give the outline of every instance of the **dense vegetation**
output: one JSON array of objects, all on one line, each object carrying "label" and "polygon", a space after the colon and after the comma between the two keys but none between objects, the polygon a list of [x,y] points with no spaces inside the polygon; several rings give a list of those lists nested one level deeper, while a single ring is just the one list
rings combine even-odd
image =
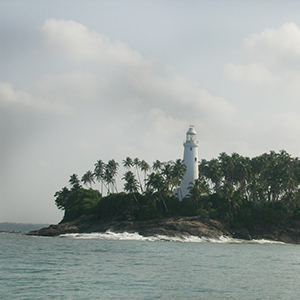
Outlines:
[{"label": "dense vegetation", "polygon": [[[202,160],[199,165],[199,179],[190,185],[189,193],[181,203],[173,194],[178,188],[185,173],[185,166],[181,160],[165,162],[155,161],[152,166],[143,160],[127,158],[122,162],[126,171],[122,179],[124,183],[123,192],[118,193],[116,178],[118,174],[119,164],[113,159],[106,164],[100,160],[95,164],[93,172],[88,170],[80,180],[76,174],[71,175],[69,182],[72,188],[65,187],[55,194],[57,207],[65,211],[63,222],[72,220],[86,214],[95,214],[100,218],[118,217],[122,219],[133,220],[146,220],[171,216],[199,216],[221,220],[232,227],[244,227],[249,229],[258,226],[285,225],[300,219],[300,162],[297,158],[293,158],[285,151],[276,152],[272,151],[268,154],[264,154],[253,158],[243,157],[236,153],[229,155],[221,153],[218,158],[209,160]],[[91,189],[96,180],[100,183],[100,191]],[[102,197],[104,188],[108,196]],[[85,185],[88,189],[82,188],[81,183]]]},{"label": "dense vegetation", "polygon": [[[75,219],[82,215],[89,214],[97,214],[100,218],[121,217],[128,219],[145,220],[180,214],[180,203],[177,197],[173,196],[174,191],[179,185],[185,173],[186,168],[182,160],[171,161],[163,163],[157,160],[153,163],[152,167],[145,161],[137,158],[132,159],[128,157],[123,161],[123,165],[126,171],[122,179],[125,181],[124,186],[124,192],[118,193],[116,178],[118,174],[119,165],[115,160],[111,160],[106,164],[99,159],[94,166],[94,171],[87,171],[80,180],[77,174],[71,175],[69,182],[71,188],[64,187],[55,194],[57,207],[65,211],[63,222]],[[92,190],[92,185],[95,181],[99,181],[101,194],[98,190]],[[85,190],[82,186],[81,183],[90,188]],[[104,191],[108,196],[102,197]]]}]

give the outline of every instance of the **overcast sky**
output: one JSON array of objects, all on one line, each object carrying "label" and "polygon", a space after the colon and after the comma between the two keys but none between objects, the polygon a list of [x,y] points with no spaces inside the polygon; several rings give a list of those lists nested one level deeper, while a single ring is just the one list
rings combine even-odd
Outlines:
[{"label": "overcast sky", "polygon": [[239,154],[252,157],[266,152],[284,149],[293,156],[300,156],[300,1],[229,1],[126,0],[98,1],[28,1],[0,0],[0,222],[42,222],[57,223],[63,216],[54,203],[54,193],[68,184],[69,176],[75,172],[81,178],[85,171],[92,170],[96,161],[114,159],[120,163],[128,156],[144,159],[150,164],[157,159],[164,161],[182,158],[185,134],[190,124],[194,124],[199,142],[199,158],[212,159],[222,152]]}]

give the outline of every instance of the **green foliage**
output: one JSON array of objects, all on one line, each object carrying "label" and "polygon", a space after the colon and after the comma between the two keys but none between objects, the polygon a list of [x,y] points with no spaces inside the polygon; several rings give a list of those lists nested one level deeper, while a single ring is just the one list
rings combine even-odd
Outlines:
[{"label": "green foliage", "polygon": [[185,198],[182,200],[181,207],[181,215],[186,216],[196,216],[197,214],[198,206],[197,208],[197,203],[190,198]]},{"label": "green foliage", "polygon": [[69,191],[67,188],[63,188],[62,190],[55,193],[56,198],[55,202],[58,208],[64,210],[65,212],[62,222],[65,222],[73,220],[83,215],[88,215],[94,213],[98,203],[102,197],[100,193],[96,190],[79,188],[75,189]]},{"label": "green foliage", "polygon": [[97,215],[101,218],[105,218],[120,217],[124,219],[139,220],[147,220],[160,218],[170,216],[174,216],[179,214],[180,210],[180,203],[178,199],[172,196],[166,196],[165,199],[166,204],[169,209],[167,213],[163,204],[159,199],[159,195],[141,195],[136,192],[135,196],[138,201],[138,205],[132,194],[118,193],[120,194],[112,194],[104,198],[98,203],[97,208]]},{"label": "green foliage", "polygon": [[199,166],[199,178],[189,187],[189,195],[181,202],[173,195],[173,191],[178,188],[186,170],[182,160],[163,162],[156,160],[151,167],[145,160],[126,158],[123,162],[126,172],[123,176],[124,184],[123,193],[117,193],[116,177],[118,173],[119,164],[113,159],[106,164],[99,159],[94,166],[94,172],[88,171],[82,176],[82,183],[90,187],[94,180],[99,181],[102,193],[104,186],[107,191],[107,196],[103,198],[99,192],[91,189],[87,190],[81,187],[78,175],[74,174],[70,176],[70,190],[66,187],[55,193],[55,203],[58,208],[65,211],[63,221],[73,220],[84,214],[96,214],[100,218],[120,218],[134,220],[148,220],[173,216],[200,216],[204,218],[211,218],[223,221],[232,227],[244,227],[250,229],[256,226],[268,226],[279,225],[300,220],[300,162],[298,158],[293,158],[284,150],[277,153],[272,151],[253,158],[243,157],[235,152],[231,155],[222,152],[217,159],[202,160]]},{"label": "green foliage", "polygon": [[137,216],[137,220],[146,221],[156,219],[162,219],[163,217],[163,216],[160,210],[158,210],[155,204],[156,203],[151,203],[148,205],[144,205],[140,207],[142,208],[138,211]]},{"label": "green foliage", "polygon": [[121,193],[117,193],[119,194],[111,194],[106,197],[105,197],[98,203],[97,207],[96,212],[100,219],[101,218],[105,218],[118,217],[120,216],[125,218],[127,217],[134,218],[136,214],[136,211],[138,208],[137,204],[133,196],[129,194]]}]

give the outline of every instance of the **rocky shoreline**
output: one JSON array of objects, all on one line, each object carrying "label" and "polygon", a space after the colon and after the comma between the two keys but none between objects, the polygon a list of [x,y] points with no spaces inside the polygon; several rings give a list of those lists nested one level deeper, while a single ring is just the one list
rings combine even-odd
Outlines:
[{"label": "rocky shoreline", "polygon": [[66,222],[29,232],[28,235],[47,236],[56,236],[67,233],[91,233],[98,232],[103,233],[109,230],[118,233],[125,232],[132,233],[136,232],[143,236],[147,236],[164,235],[174,237],[193,236],[217,239],[222,236],[247,240],[256,239],[264,239],[283,242],[285,243],[300,244],[300,223],[292,227],[273,227],[267,228],[257,227],[251,231],[244,229],[233,230],[228,228],[219,221],[208,219],[204,219],[200,217],[179,217],[167,218],[159,220],[141,221],[126,221],[115,219],[100,220],[92,215],[90,216],[84,216],[71,222]]}]

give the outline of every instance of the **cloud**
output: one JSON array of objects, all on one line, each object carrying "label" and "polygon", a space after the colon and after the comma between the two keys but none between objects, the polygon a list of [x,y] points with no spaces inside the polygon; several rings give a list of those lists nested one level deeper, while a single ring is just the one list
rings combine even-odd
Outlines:
[{"label": "cloud", "polygon": [[12,84],[3,82],[0,82],[0,105],[7,109],[14,110],[19,112],[21,111],[26,112],[35,112],[44,114],[57,115],[63,115],[72,113],[72,108],[64,103],[55,101],[50,101],[46,99],[39,97],[35,97],[26,91],[14,90]]},{"label": "cloud", "polygon": [[[21,90],[14,88],[11,83],[0,83],[0,116],[7,114],[1,121],[7,129],[0,132],[0,137],[6,141],[1,162],[9,161],[5,170],[14,170],[18,175],[18,184],[21,190],[25,189],[22,179],[25,175],[38,185],[37,192],[53,205],[53,192],[67,184],[69,175],[75,172],[80,176],[89,169],[93,168],[93,164],[99,159],[106,161],[113,158],[120,162],[127,156],[138,157],[152,163],[155,159],[166,160],[181,158],[183,149],[182,142],[189,124],[195,123],[201,142],[202,157],[213,155],[211,149],[215,149],[216,155],[226,139],[219,136],[227,130],[242,128],[236,108],[223,97],[214,95],[188,79],[160,66],[153,61],[132,50],[122,42],[112,40],[99,33],[93,32],[81,24],[71,21],[49,19],[40,29],[40,36],[47,53],[42,55],[45,67],[51,62],[51,71],[29,83]],[[2,169],[1,176],[5,185],[11,187],[14,183],[13,176],[7,179],[6,172]],[[34,199],[31,203],[40,201],[40,196],[36,196],[33,186],[25,197]],[[69,62],[62,67],[60,59],[55,59],[61,56]],[[236,141],[234,134],[229,139]],[[18,198],[19,192],[13,198]]]},{"label": "cloud", "polygon": [[257,85],[274,85],[280,83],[281,79],[280,77],[273,74],[263,65],[259,63],[254,63],[247,65],[239,65],[231,63],[227,63],[224,69],[224,74],[226,78],[232,81],[237,82],[248,84]]},{"label": "cloud", "polygon": [[[223,74],[226,79],[234,83],[232,87],[240,97],[239,92],[242,92],[242,98],[235,99],[240,112],[241,119],[250,118],[252,126],[248,128],[244,125],[243,130],[238,130],[236,136],[235,149],[238,146],[248,152],[252,149],[260,150],[262,152],[271,149],[276,150],[285,149],[290,152],[295,153],[299,152],[298,140],[300,121],[299,97],[300,89],[299,83],[300,75],[299,67],[300,65],[300,28],[294,23],[286,23],[277,28],[267,28],[258,33],[250,35],[244,40],[236,58],[238,61],[230,62],[225,65]],[[257,151],[256,155],[261,154]]]},{"label": "cloud", "polygon": [[15,102],[17,97],[16,98],[16,94],[13,89],[11,84],[3,82],[4,83],[0,83],[0,105],[6,105],[10,103]]},{"label": "cloud", "polygon": [[30,89],[33,93],[58,101],[64,102],[68,101],[74,105],[77,102],[84,101],[85,103],[98,100],[103,98],[102,94],[108,86],[109,83],[103,78],[98,78],[91,73],[83,72],[70,72],[72,73],[55,74],[51,74],[45,75],[41,78],[35,82],[30,85]]},{"label": "cloud", "polygon": [[300,113],[294,111],[290,111],[290,112],[281,113],[273,117],[272,123],[274,128],[271,129],[277,128],[276,129],[277,137],[280,137],[281,140],[283,136],[288,143],[292,142],[296,140],[298,140],[300,129]]},{"label": "cloud", "polygon": [[291,67],[295,64],[300,65],[300,28],[294,23],[286,23],[278,28],[267,28],[258,34],[253,34],[244,40],[243,49],[254,59],[259,60],[267,64],[272,65],[276,64],[287,65]]},{"label": "cloud", "polygon": [[278,28],[267,28],[259,33],[251,35],[245,39],[239,52],[241,53],[244,61],[243,63],[227,63],[224,68],[224,76],[229,80],[238,83],[267,87],[272,88],[281,94],[294,95],[300,91],[298,83],[300,74],[299,70],[300,64],[300,28],[294,23],[286,23]]},{"label": "cloud", "polygon": [[83,25],[71,20],[67,21],[65,20],[47,19],[40,30],[43,42],[44,42],[45,46],[59,53],[72,59],[84,62],[92,62],[107,63],[112,62],[121,65],[136,64],[142,62],[142,56],[137,52],[132,50],[125,44],[117,40],[112,41],[107,37],[101,34],[92,31]]},{"label": "cloud", "polygon": [[40,95],[56,95],[57,99],[65,98],[70,99],[77,99],[85,102],[91,99],[97,99],[94,104],[95,110],[101,110],[96,106],[101,104],[101,109],[108,113],[112,113],[116,116],[120,113],[131,116],[131,114],[140,115],[146,115],[156,109],[175,119],[182,120],[188,124],[196,120],[201,124],[210,124],[205,127],[213,127],[216,123],[221,124],[233,123],[236,116],[236,109],[222,97],[212,95],[189,80],[175,73],[166,72],[162,69],[158,70],[153,62],[135,51],[131,50],[130,47],[118,41],[113,41],[101,34],[93,32],[81,24],[71,21],[48,19],[41,28],[41,35],[46,47],[54,53],[58,53],[74,60],[78,60],[83,63],[92,62],[98,65],[100,69],[106,71],[89,74],[78,73],[74,74],[47,75],[35,85],[45,92]]},{"label": "cloud", "polygon": [[198,87],[196,84],[177,74],[172,74],[168,76],[163,76],[153,71],[153,68],[146,68],[140,69],[134,68],[129,74],[130,78],[129,81],[136,94],[146,101],[149,109],[157,107],[161,108],[164,111],[178,118],[189,120],[191,123],[194,118],[208,122],[212,119],[219,118],[221,122],[234,117],[236,113],[235,108],[222,97],[214,96],[204,89]]}]

